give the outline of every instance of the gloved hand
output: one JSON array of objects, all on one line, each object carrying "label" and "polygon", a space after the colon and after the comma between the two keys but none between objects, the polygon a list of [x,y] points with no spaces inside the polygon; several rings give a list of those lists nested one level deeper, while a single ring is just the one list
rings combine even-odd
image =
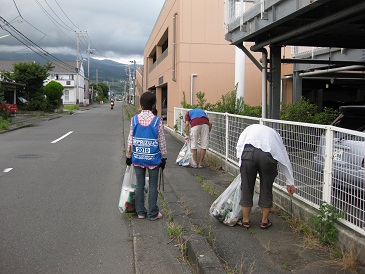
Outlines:
[{"label": "gloved hand", "polygon": [[167,158],[163,158],[161,161],[160,168],[161,166],[162,170],[164,170],[166,163]]},{"label": "gloved hand", "polygon": [[126,159],[126,163],[129,167],[132,163],[132,159],[127,157]]}]

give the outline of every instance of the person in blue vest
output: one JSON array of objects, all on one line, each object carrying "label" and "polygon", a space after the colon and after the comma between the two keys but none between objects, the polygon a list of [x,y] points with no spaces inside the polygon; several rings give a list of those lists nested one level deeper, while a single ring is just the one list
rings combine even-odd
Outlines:
[{"label": "person in blue vest", "polygon": [[[206,152],[209,146],[209,134],[212,128],[212,124],[209,119],[205,111],[199,108],[195,108],[187,112],[185,116],[185,131],[186,135],[185,138],[185,142],[190,140],[191,144],[191,148],[193,159],[193,163],[190,165],[194,168],[202,168],[204,159]],[[199,137],[201,142],[200,147],[200,156],[198,161],[197,148],[198,150],[198,143]]]},{"label": "person in blue vest", "polygon": [[[135,194],[135,200],[136,212],[139,219],[143,219],[147,218],[152,221],[160,219],[163,217],[157,204],[158,196],[158,181],[160,168],[165,169],[167,152],[165,137],[161,118],[153,114],[156,109],[156,97],[154,93],[150,92],[144,92],[140,98],[140,104],[142,109],[141,113],[132,117],[128,139],[128,145],[126,162],[127,166],[133,164],[135,169],[137,184]],[[148,198],[148,210],[145,206],[145,182],[146,170],[148,170],[149,177]]]}]

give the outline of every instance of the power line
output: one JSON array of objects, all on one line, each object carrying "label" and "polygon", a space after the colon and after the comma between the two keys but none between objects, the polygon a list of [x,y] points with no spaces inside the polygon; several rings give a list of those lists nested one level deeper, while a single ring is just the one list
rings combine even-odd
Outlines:
[{"label": "power line", "polygon": [[[75,68],[66,63],[39,46],[19,31],[2,17],[0,15],[0,19],[4,24],[5,25],[0,27],[25,46],[35,53],[48,61],[56,61],[60,63],[59,65],[65,69],[75,69]],[[23,40],[30,42],[31,46],[30,46]],[[9,28],[9,29],[4,28],[4,26],[5,26]],[[36,50],[34,49],[38,49],[38,51]]]},{"label": "power line", "polygon": [[55,0],[56,3],[62,12],[66,17],[72,24],[72,25],[78,29],[80,28],[74,24],[64,11],[57,1],[58,0]]}]

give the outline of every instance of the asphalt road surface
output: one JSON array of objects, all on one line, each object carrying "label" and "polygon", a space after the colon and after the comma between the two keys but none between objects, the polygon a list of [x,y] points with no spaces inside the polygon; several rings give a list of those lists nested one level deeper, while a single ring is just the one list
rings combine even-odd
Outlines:
[{"label": "asphalt road surface", "polygon": [[25,128],[0,135],[0,273],[134,273],[133,240],[130,224],[117,209],[122,177],[121,158],[123,153],[122,119],[123,107],[118,101],[113,111],[107,104],[49,121],[45,121],[34,127]]}]

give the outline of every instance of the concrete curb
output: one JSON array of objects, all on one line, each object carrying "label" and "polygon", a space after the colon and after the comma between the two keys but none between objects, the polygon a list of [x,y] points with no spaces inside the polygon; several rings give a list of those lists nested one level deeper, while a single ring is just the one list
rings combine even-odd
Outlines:
[{"label": "concrete curb", "polygon": [[217,273],[224,273],[226,272],[219,259],[210,246],[205,238],[197,233],[188,233],[182,237],[187,247],[187,252],[188,260],[192,269],[194,273],[199,273],[204,274],[208,273],[212,274]]}]

